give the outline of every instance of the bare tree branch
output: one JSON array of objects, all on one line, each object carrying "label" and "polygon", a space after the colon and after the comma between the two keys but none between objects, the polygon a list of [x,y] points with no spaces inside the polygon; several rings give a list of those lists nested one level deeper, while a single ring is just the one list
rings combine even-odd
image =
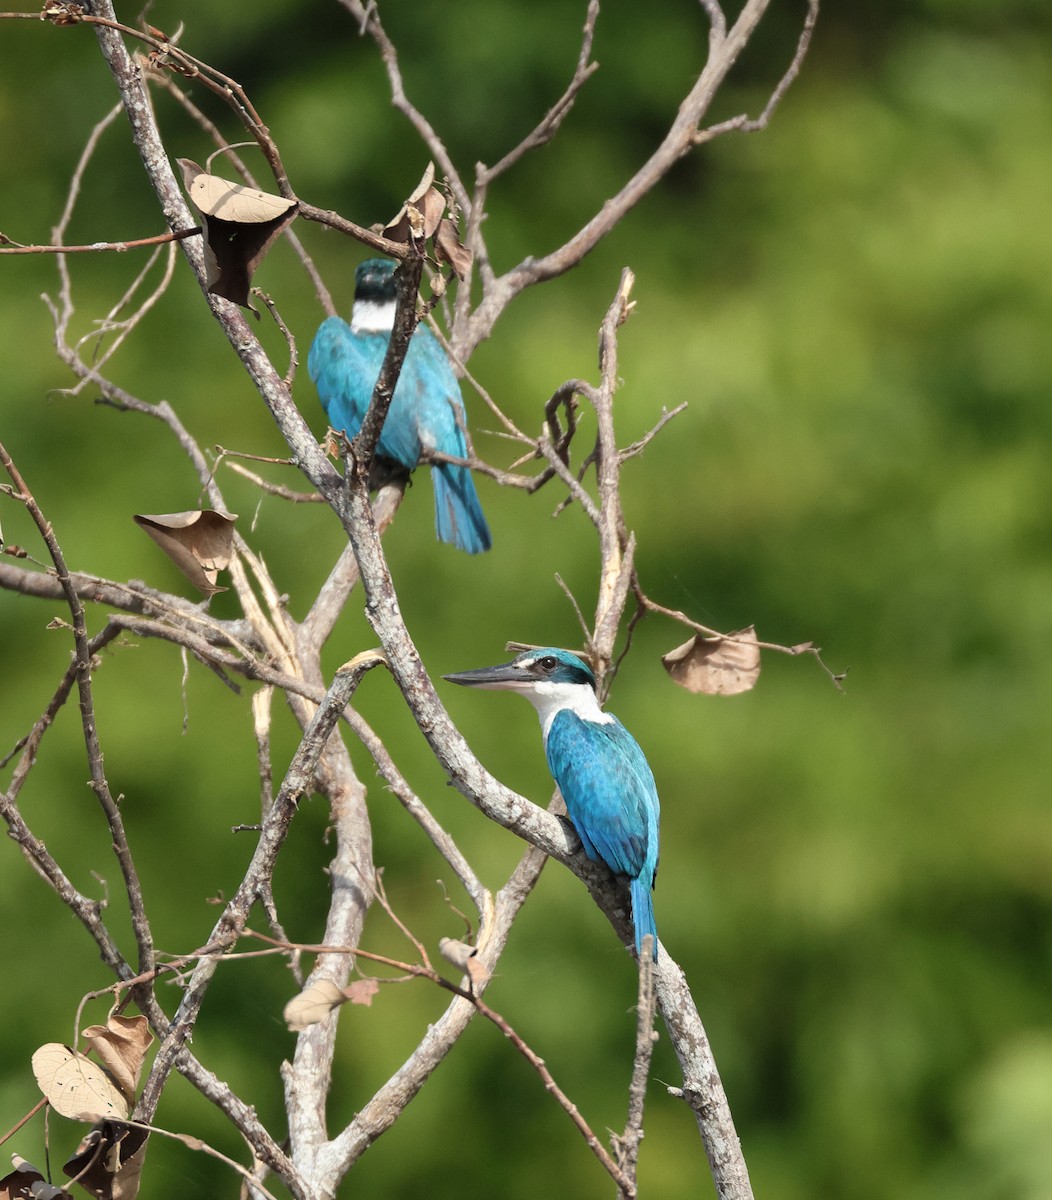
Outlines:
[{"label": "bare tree branch", "polygon": [[113,841],[113,849],[121,870],[129,905],[132,926],[137,945],[140,971],[149,971],[153,965],[153,939],[144,904],[141,885],[117,802],[112,794],[103,769],[103,757],[97,728],[91,679],[93,656],[87,630],[84,607],[71,580],[63,555],[53,531],[22,476],[4,446],[0,443],[0,461],[17,490],[17,497],[26,507],[47,547],[71,614],[75,651],[76,683],[91,786],[105,815]]},{"label": "bare tree branch", "polygon": [[[106,248],[172,242],[167,271],[148,294],[149,260],[97,328],[79,339],[70,333],[75,312],[67,252],[104,248],[62,246],[86,166],[117,109],[95,127],[76,168],[52,247],[0,246],[6,252],[58,253],[60,292],[51,303],[57,352],[78,380],[72,391],[98,386],[105,403],[161,421],[175,438],[213,507],[225,508],[215,469],[170,405],[134,396],[102,373],[107,360],[167,289],[180,247],[214,316],[290,448],[290,459],[340,521],[349,543],[299,625],[258,551],[238,534],[229,572],[242,617],[225,621],[163,592],[69,573],[54,534],[5,450],[0,456],[51,554],[55,575],[0,563],[0,587],[64,602],[71,615],[76,657],[43,712],[9,757],[20,755],[10,789],[0,796],[0,812],[27,859],[90,931],[109,967],[131,991],[162,1042],[135,1112],[150,1121],[172,1070],[178,1070],[227,1115],[253,1151],[253,1168],[231,1164],[259,1191],[263,1167],[274,1171],[295,1198],[332,1196],[352,1164],[399,1116],[479,1011],[495,1022],[542,1076],[626,1198],[636,1194],[636,1162],[652,1043],[652,998],[655,994],[684,1073],[681,1094],[694,1112],[721,1200],[751,1197],[747,1171],[707,1038],[683,974],[664,950],[641,966],[635,1063],[626,1128],[613,1161],[534,1051],[480,998],[484,988],[444,985],[456,994],[402,1065],[332,1138],[326,1128],[325,1103],[333,1081],[336,1018],[304,1029],[282,1074],[289,1122],[288,1152],[263,1126],[253,1110],[189,1051],[188,1041],[219,963],[230,958],[257,901],[270,927],[283,937],[271,879],[300,795],[320,789],[329,802],[336,838],[324,943],[309,980],[346,985],[375,888],[371,833],[364,788],[335,729],[340,720],[368,751],[385,783],[463,886],[478,914],[477,956],[490,975],[549,854],[576,872],[626,945],[633,940],[624,884],[586,858],[554,801],[547,811],[506,788],[484,770],[448,717],[404,622],[379,538],[401,501],[403,484],[391,486],[369,501],[369,468],[416,322],[424,247],[399,243],[296,198],[279,150],[251,99],[236,80],[178,47],[162,32],[118,23],[110,0],[90,0],[83,6],[49,2],[42,16],[55,25],[93,25],[170,233]],[[167,640],[232,686],[235,675],[264,684],[253,700],[262,814],[253,858],[202,951],[178,969],[181,1000],[170,1020],[151,990],[157,971],[141,890],[120,815],[103,773],[90,687],[94,655],[124,632]],[[335,469],[292,401],[297,345],[273,301],[263,298],[288,347],[288,370],[282,378],[239,308],[209,293],[201,245],[157,128],[146,81],[159,82],[250,182],[253,177],[220,131],[171,77],[173,73],[220,96],[260,149],[282,195],[297,200],[301,217],[329,225],[400,261],[397,323],[363,428],[346,447],[344,475]],[[800,70],[818,10],[812,0],[793,60],[759,116],[702,127],[713,97],[747,44],[771,0],[747,0],[730,29],[718,0],[699,0],[709,24],[709,58],[655,153],[581,229],[544,257],[529,257],[498,278],[489,261],[482,229],[489,188],[525,156],[557,134],[597,65],[590,59],[600,2],[589,0],[574,71],[563,93],[521,142],[490,167],[477,164],[472,196],[435,127],[408,99],[397,52],[372,3],[340,0],[380,50],[395,107],[407,117],[443,174],[478,269],[482,296],[473,309],[471,276],[457,290],[448,349],[460,369],[519,292],[576,266],[687,152],[725,131],[762,129]],[[618,329],[631,312],[632,273],[626,269],[600,329],[600,383],[571,379],[548,400],[542,435],[529,438],[478,388],[522,458],[510,471],[481,462],[472,448],[457,462],[529,493],[556,479],[596,528],[601,563],[594,619],[583,635],[604,696],[618,669],[614,652],[631,595],[635,603],[627,638],[645,611],[703,628],[645,597],[634,564],[636,542],[621,505],[621,471],[681,408],[664,414],[640,441],[619,449],[614,420]],[[100,917],[101,906],[79,893],[23,819],[16,804],[42,739],[76,684],[88,764],[122,869],[139,950],[138,974],[124,959]],[[379,736],[348,703],[365,670],[384,661],[438,762],[469,802],[529,844],[515,872],[494,896],[406,778]],[[383,648],[346,663],[326,688],[320,653],[357,585],[364,591],[366,614]],[[273,795],[269,723],[274,691],[281,690],[304,733],[277,795]],[[579,454],[579,402],[596,415],[595,443]],[[101,633],[87,636],[86,602],[112,607]],[[305,250],[296,248],[327,313],[332,298]],[[254,478],[258,486],[295,501],[305,496]],[[132,57],[125,38],[147,47],[148,56]],[[537,461],[532,477],[515,469]]]},{"label": "bare tree branch", "polygon": [[657,1036],[653,1028],[655,1012],[653,980],[653,967],[648,934],[644,937],[638,961],[639,971],[639,982],[637,998],[637,1024],[636,1051],[629,1093],[629,1102],[625,1131],[620,1137],[614,1136],[613,1141],[619,1167],[634,1182],[636,1178],[639,1147],[643,1137],[643,1121],[646,1087],[649,1077],[654,1044]]}]

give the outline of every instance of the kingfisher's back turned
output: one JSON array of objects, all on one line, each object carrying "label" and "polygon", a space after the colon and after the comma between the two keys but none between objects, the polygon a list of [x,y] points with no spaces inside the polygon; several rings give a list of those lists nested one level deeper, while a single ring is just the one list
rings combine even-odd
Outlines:
[{"label": "kingfisher's back turned", "polygon": [[[327,318],[317,331],[308,358],[308,370],[333,428],[355,437],[365,418],[387,349],[395,317],[397,295],[393,261],[378,259],[361,262],[355,273],[355,297],[350,324],[335,316]],[[417,466],[424,448],[464,459],[467,455],[466,424],[460,388],[444,350],[429,328],[420,324],[413,334],[376,449],[377,456],[410,471]],[[473,554],[490,549],[491,537],[469,469],[444,462],[432,465],[437,537]]]}]

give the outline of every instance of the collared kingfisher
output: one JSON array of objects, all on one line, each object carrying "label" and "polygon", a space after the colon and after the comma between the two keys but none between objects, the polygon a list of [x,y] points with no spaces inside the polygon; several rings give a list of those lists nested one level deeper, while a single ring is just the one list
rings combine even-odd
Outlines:
[{"label": "collared kingfisher", "polygon": [[[350,324],[334,315],[320,325],[308,355],[308,370],[333,428],[355,437],[365,419],[394,324],[397,301],[394,261],[373,258],[358,265],[355,275],[355,295]],[[421,323],[412,337],[376,449],[377,456],[409,472],[417,466],[424,448],[461,458],[467,457],[464,408],[460,388],[446,353],[431,331]],[[488,550],[492,540],[469,469],[444,462],[432,464],[437,538],[473,554]]]},{"label": "collared kingfisher", "polygon": [[465,686],[516,691],[531,702],[539,715],[548,767],[565,801],[569,817],[589,858],[628,878],[637,954],[641,954],[643,936],[651,934],[653,959],[657,960],[657,938],[651,893],[657,872],[659,847],[659,802],[653,773],[638,743],[616,718],[599,707],[594,674],[579,656],[562,649],[544,648],[523,652],[508,664],[443,676],[446,680]]}]

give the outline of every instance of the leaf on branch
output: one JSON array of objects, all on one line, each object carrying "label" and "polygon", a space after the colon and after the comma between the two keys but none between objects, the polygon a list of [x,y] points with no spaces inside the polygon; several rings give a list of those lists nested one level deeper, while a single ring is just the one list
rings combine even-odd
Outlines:
[{"label": "leaf on branch", "polygon": [[431,237],[435,232],[445,210],[445,198],[433,185],[435,170],[433,162],[429,162],[421,180],[396,215],[383,229],[383,235],[393,241],[408,242],[411,237],[421,240]]},{"label": "leaf on branch", "polygon": [[438,260],[447,262],[460,280],[464,279],[471,264],[473,254],[461,243],[455,222],[445,217],[440,223],[433,239],[435,253]]},{"label": "leaf on branch", "polygon": [[76,1151],[63,1166],[63,1172],[98,1200],[133,1200],[138,1193],[149,1134],[146,1130],[132,1127],[118,1121],[107,1120],[94,1127],[82,1140]]},{"label": "leaf on branch", "polygon": [[477,955],[477,947],[456,939],[442,938],[439,942],[439,950],[444,958],[467,975],[473,987],[480,987],[488,982],[490,975]]},{"label": "leaf on branch", "polygon": [[194,510],[172,514],[136,514],[132,518],[166,553],[190,582],[207,596],[227,589],[216,585],[217,573],[229,566],[233,552],[233,525],[238,515],[214,510]]},{"label": "leaf on branch", "polygon": [[750,627],[722,637],[704,637],[697,634],[687,642],[664,655],[661,660],[672,680],[688,691],[713,695],[730,695],[743,693],[754,688],[760,673],[760,651],[754,627]]},{"label": "leaf on branch", "polygon": [[297,202],[206,173],[199,165],[188,159],[177,159],[190,200],[203,219],[208,291],[247,308],[258,317],[260,313],[248,302],[252,275],[275,241],[297,215]]},{"label": "leaf on branch", "polygon": [[286,1004],[283,1016],[290,1031],[297,1032],[326,1019],[333,1010],[346,1002],[347,996],[336,984],[328,980],[323,979],[305,989]]},{"label": "leaf on branch", "polygon": [[32,1057],[32,1066],[38,1086],[55,1111],[69,1119],[93,1122],[113,1117],[122,1118],[129,1116],[130,1105],[116,1085],[103,1069],[85,1056],[62,1044],[48,1043],[38,1049]]},{"label": "leaf on branch", "polygon": [[384,236],[395,242],[424,241],[432,237],[436,259],[449,264],[460,279],[464,278],[473,258],[460,240],[455,222],[445,216],[446,198],[434,185],[435,167],[430,161],[421,180],[397,214],[382,230]]},{"label": "leaf on branch", "polygon": [[371,1006],[372,998],[379,992],[379,984],[377,980],[366,978],[353,981],[344,991],[346,998],[350,1003],[365,1006]]},{"label": "leaf on branch", "polygon": [[93,1025],[83,1030],[83,1036],[128,1100],[133,1103],[146,1052],[154,1040],[145,1016],[129,1017],[112,1015],[105,1025]]},{"label": "leaf on branch", "polygon": [[72,1200],[70,1193],[59,1187],[48,1183],[43,1175],[37,1168],[17,1154],[12,1154],[14,1170],[6,1176],[0,1179],[0,1200],[23,1200],[27,1197],[31,1197],[35,1200]]}]

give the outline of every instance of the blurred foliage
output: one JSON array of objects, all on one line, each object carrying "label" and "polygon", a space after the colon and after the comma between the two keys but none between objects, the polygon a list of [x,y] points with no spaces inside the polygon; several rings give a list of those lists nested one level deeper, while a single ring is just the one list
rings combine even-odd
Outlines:
[{"label": "blurred foliage", "polygon": [[[657,658],[684,635],[654,619],[640,626],[611,703],[648,750],[665,804],[657,919],[670,952],[685,965],[720,1064],[759,1196],[772,1200],[828,1195],[847,1200],[1045,1200],[1052,1195],[1050,986],[1052,614],[1052,230],[1044,207],[1052,186],[1052,12],[1042,0],[859,0],[824,12],[804,72],[764,134],[719,140],[683,163],[578,270],[519,299],[471,361],[472,371],[524,427],[538,428],[544,401],[566,377],[595,377],[595,334],[624,264],[637,271],[637,311],[621,335],[620,432],[628,444],[683,398],[691,407],[626,472],[626,504],[645,585],[656,599],[722,629],[749,624],[786,645],[813,637],[848,683],[840,695],[810,661],[769,656],[757,691],[734,699],[699,699],[668,686]],[[108,651],[96,682],[106,766],[136,846],[160,947],[181,952],[201,943],[250,850],[229,828],[258,812],[249,706],[165,645],[123,644]],[[391,105],[378,58],[335,3],[156,1],[148,19],[245,85],[281,145],[297,190],[366,224],[392,216],[426,157]],[[53,262],[20,257],[3,261],[1,431],[77,569],[184,590],[130,514],[194,508],[198,487],[163,428],[68,395],[40,293],[57,290]],[[421,477],[386,541],[404,611],[435,673],[498,661],[506,638],[574,645],[580,634],[554,572],[591,608],[597,553],[579,511],[552,518],[554,490],[530,498],[479,484],[496,548],[476,561],[433,542],[428,481]],[[660,138],[699,65],[707,39],[698,5],[606,3],[594,51],[602,66],[560,136],[495,188],[487,231],[498,268],[557,245],[603,202]],[[565,1119],[495,1031],[478,1022],[395,1127],[354,1169],[354,1186],[366,1195],[494,1196],[599,1195],[608,1186]],[[569,873],[550,866],[520,920],[489,998],[540,1052],[596,1129],[621,1127],[633,1036],[633,966]],[[462,170],[500,157],[556,98],[572,71],[584,5],[466,1],[427,9],[393,0],[381,9],[402,54],[408,92],[444,136]],[[20,242],[47,241],[81,146],[116,97],[90,31],[4,21],[0,132],[8,166],[0,199],[0,229]],[[87,937],[8,845],[0,849],[4,963],[0,1126],[36,1101],[28,1057],[39,1042],[70,1037],[78,997],[107,982]],[[123,387],[174,404],[201,443],[280,455],[277,434],[179,263],[171,291],[111,366]],[[274,963],[248,960],[220,970],[193,1046],[281,1132],[280,1063],[294,1046],[279,1017],[293,983]],[[69,706],[45,740],[23,808],[78,886],[108,899],[111,927],[123,929],[116,871],[88,788],[76,710]],[[499,886],[521,849],[449,791],[388,680],[375,674],[358,703],[491,886]],[[0,753],[32,725],[69,659],[69,634],[44,628],[62,607],[0,592]],[[423,987],[401,987],[344,1016],[330,1127],[360,1107],[443,1004]],[[224,471],[221,482],[300,616],[340,548],[340,534],[321,507],[287,507]],[[377,855],[395,908],[428,944],[458,929],[435,883],[436,859],[389,794],[371,786]],[[70,235],[84,241],[147,235],[161,226],[131,142],[120,122],[102,139]],[[665,1041],[658,1045],[640,1173],[650,1197],[709,1195],[708,1170],[689,1113],[662,1088],[680,1077]],[[446,700],[485,763],[539,803],[550,791],[534,717],[515,700],[457,692]],[[305,802],[275,880],[290,933],[316,938],[326,905],[326,814]],[[803,5],[786,1],[771,12],[713,115],[758,111],[793,50]],[[301,360],[321,312],[288,246],[279,243],[258,274],[297,337]],[[214,1161],[158,1142],[146,1166],[150,1196],[234,1188]],[[130,255],[75,261],[79,332],[89,334],[142,262]],[[241,1154],[216,1112],[175,1080],[158,1119]],[[359,248],[297,223],[342,308]],[[171,152],[204,160],[210,148],[171,99],[156,100]],[[332,640],[330,667],[374,641],[355,602]],[[480,403],[468,401],[479,450],[496,461],[507,453]],[[5,537],[43,555],[23,513],[0,496]],[[302,367],[294,394],[320,437],[325,421]],[[278,773],[296,744],[292,720],[280,713],[274,745]],[[380,914],[372,915],[368,945],[408,953]],[[40,1161],[38,1123],[7,1147]],[[233,137],[241,136],[213,97],[194,95]],[[259,330],[282,365],[286,351],[266,319]],[[52,1125],[53,1158],[77,1132]]]}]

